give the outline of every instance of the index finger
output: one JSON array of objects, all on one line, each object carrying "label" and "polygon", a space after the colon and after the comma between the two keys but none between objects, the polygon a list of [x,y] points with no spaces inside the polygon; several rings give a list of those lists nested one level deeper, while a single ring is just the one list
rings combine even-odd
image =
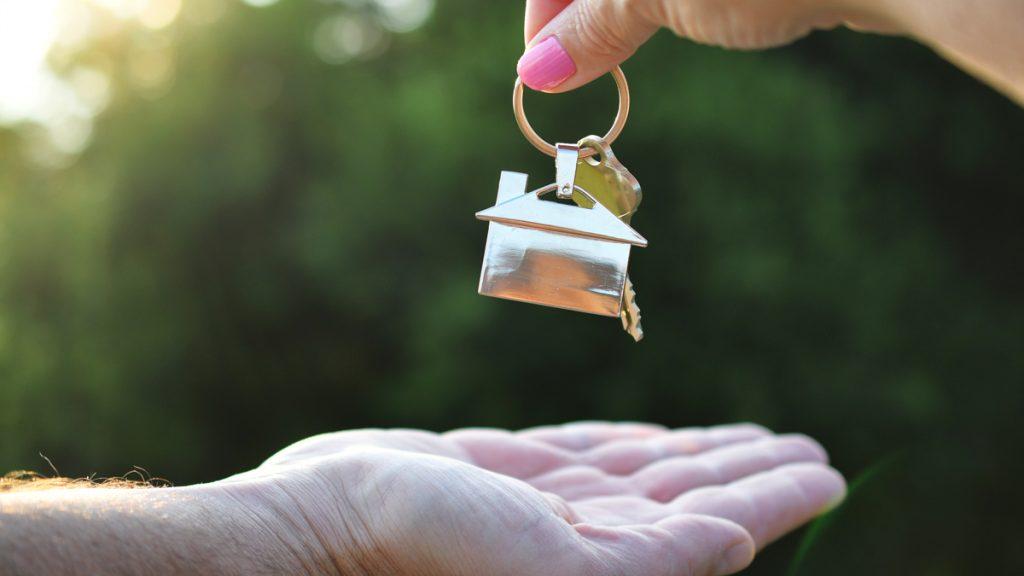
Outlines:
[{"label": "index finger", "polygon": [[582,421],[565,424],[524,429],[516,433],[521,437],[542,442],[571,451],[584,451],[606,443],[618,440],[648,438],[669,432],[663,425],[633,422]]},{"label": "index finger", "polygon": [[524,26],[525,40],[528,44],[538,32],[552,19],[569,5],[574,0],[527,0]]}]

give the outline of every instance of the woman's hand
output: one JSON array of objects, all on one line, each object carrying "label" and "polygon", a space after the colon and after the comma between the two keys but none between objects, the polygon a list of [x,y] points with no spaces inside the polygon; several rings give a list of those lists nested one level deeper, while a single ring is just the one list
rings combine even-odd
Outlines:
[{"label": "woman's hand", "polygon": [[560,92],[573,89],[602,75],[629,57],[661,27],[668,28],[678,35],[700,43],[739,49],[759,49],[783,45],[820,28],[833,28],[854,17],[867,21],[881,22],[881,15],[867,6],[854,7],[858,0],[526,0],[525,32],[528,48],[518,66],[519,75],[529,87],[539,90]]},{"label": "woman's hand", "polygon": [[1024,3],[1019,0],[576,0],[527,0],[525,23],[527,49],[518,65],[518,72],[525,84],[533,89],[552,92],[569,91],[600,76],[628,58],[661,27],[667,28],[678,35],[701,43],[737,49],[762,49],[786,44],[816,29],[827,29],[846,24],[855,29],[909,35],[929,45],[954,62],[1024,103]]},{"label": "woman's hand", "polygon": [[703,429],[668,430],[648,424],[579,423],[517,432],[487,429],[459,430],[440,435],[414,430],[371,430],[343,432],[313,437],[286,448],[255,470],[213,485],[254,513],[271,531],[270,540],[305,543],[292,547],[300,564],[316,572],[403,575],[544,575],[687,576],[731,574],[747,566],[760,548],[839,503],[846,489],[842,477],[826,465],[826,454],[815,441],[800,435],[777,436],[752,424]]}]

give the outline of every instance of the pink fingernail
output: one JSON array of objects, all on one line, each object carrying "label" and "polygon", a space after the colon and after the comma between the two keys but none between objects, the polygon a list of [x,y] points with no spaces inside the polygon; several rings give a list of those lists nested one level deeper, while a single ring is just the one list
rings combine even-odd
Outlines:
[{"label": "pink fingernail", "polygon": [[576,72],[576,66],[572,59],[555,36],[551,36],[529,49],[519,60],[517,66],[517,71],[524,84],[533,89],[541,91],[551,89],[562,83]]}]

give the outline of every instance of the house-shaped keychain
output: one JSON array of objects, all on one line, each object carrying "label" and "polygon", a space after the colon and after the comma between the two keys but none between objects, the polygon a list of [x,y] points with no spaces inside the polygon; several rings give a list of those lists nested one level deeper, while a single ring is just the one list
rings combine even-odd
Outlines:
[{"label": "house-shaped keychain", "polygon": [[633,246],[645,247],[648,241],[578,186],[574,189],[592,201],[592,207],[573,205],[542,199],[542,195],[558,188],[555,184],[527,193],[527,174],[502,172],[495,206],[477,213],[476,218],[490,222],[479,286],[479,294],[613,317],[620,316],[630,251]]}]

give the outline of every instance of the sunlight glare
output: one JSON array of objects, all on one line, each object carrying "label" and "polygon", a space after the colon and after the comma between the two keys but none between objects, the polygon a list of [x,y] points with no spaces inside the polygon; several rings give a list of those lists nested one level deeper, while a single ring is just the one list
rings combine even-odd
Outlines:
[{"label": "sunlight glare", "polygon": [[139,21],[148,28],[153,29],[158,29],[166,27],[174,21],[181,9],[181,0],[150,0],[139,15]]},{"label": "sunlight glare", "polygon": [[49,91],[56,79],[46,68],[45,62],[47,53],[57,33],[57,17],[60,0],[36,0],[29,2],[18,0],[0,0],[0,52],[0,122],[34,118],[38,118],[37,104],[41,95]]}]

